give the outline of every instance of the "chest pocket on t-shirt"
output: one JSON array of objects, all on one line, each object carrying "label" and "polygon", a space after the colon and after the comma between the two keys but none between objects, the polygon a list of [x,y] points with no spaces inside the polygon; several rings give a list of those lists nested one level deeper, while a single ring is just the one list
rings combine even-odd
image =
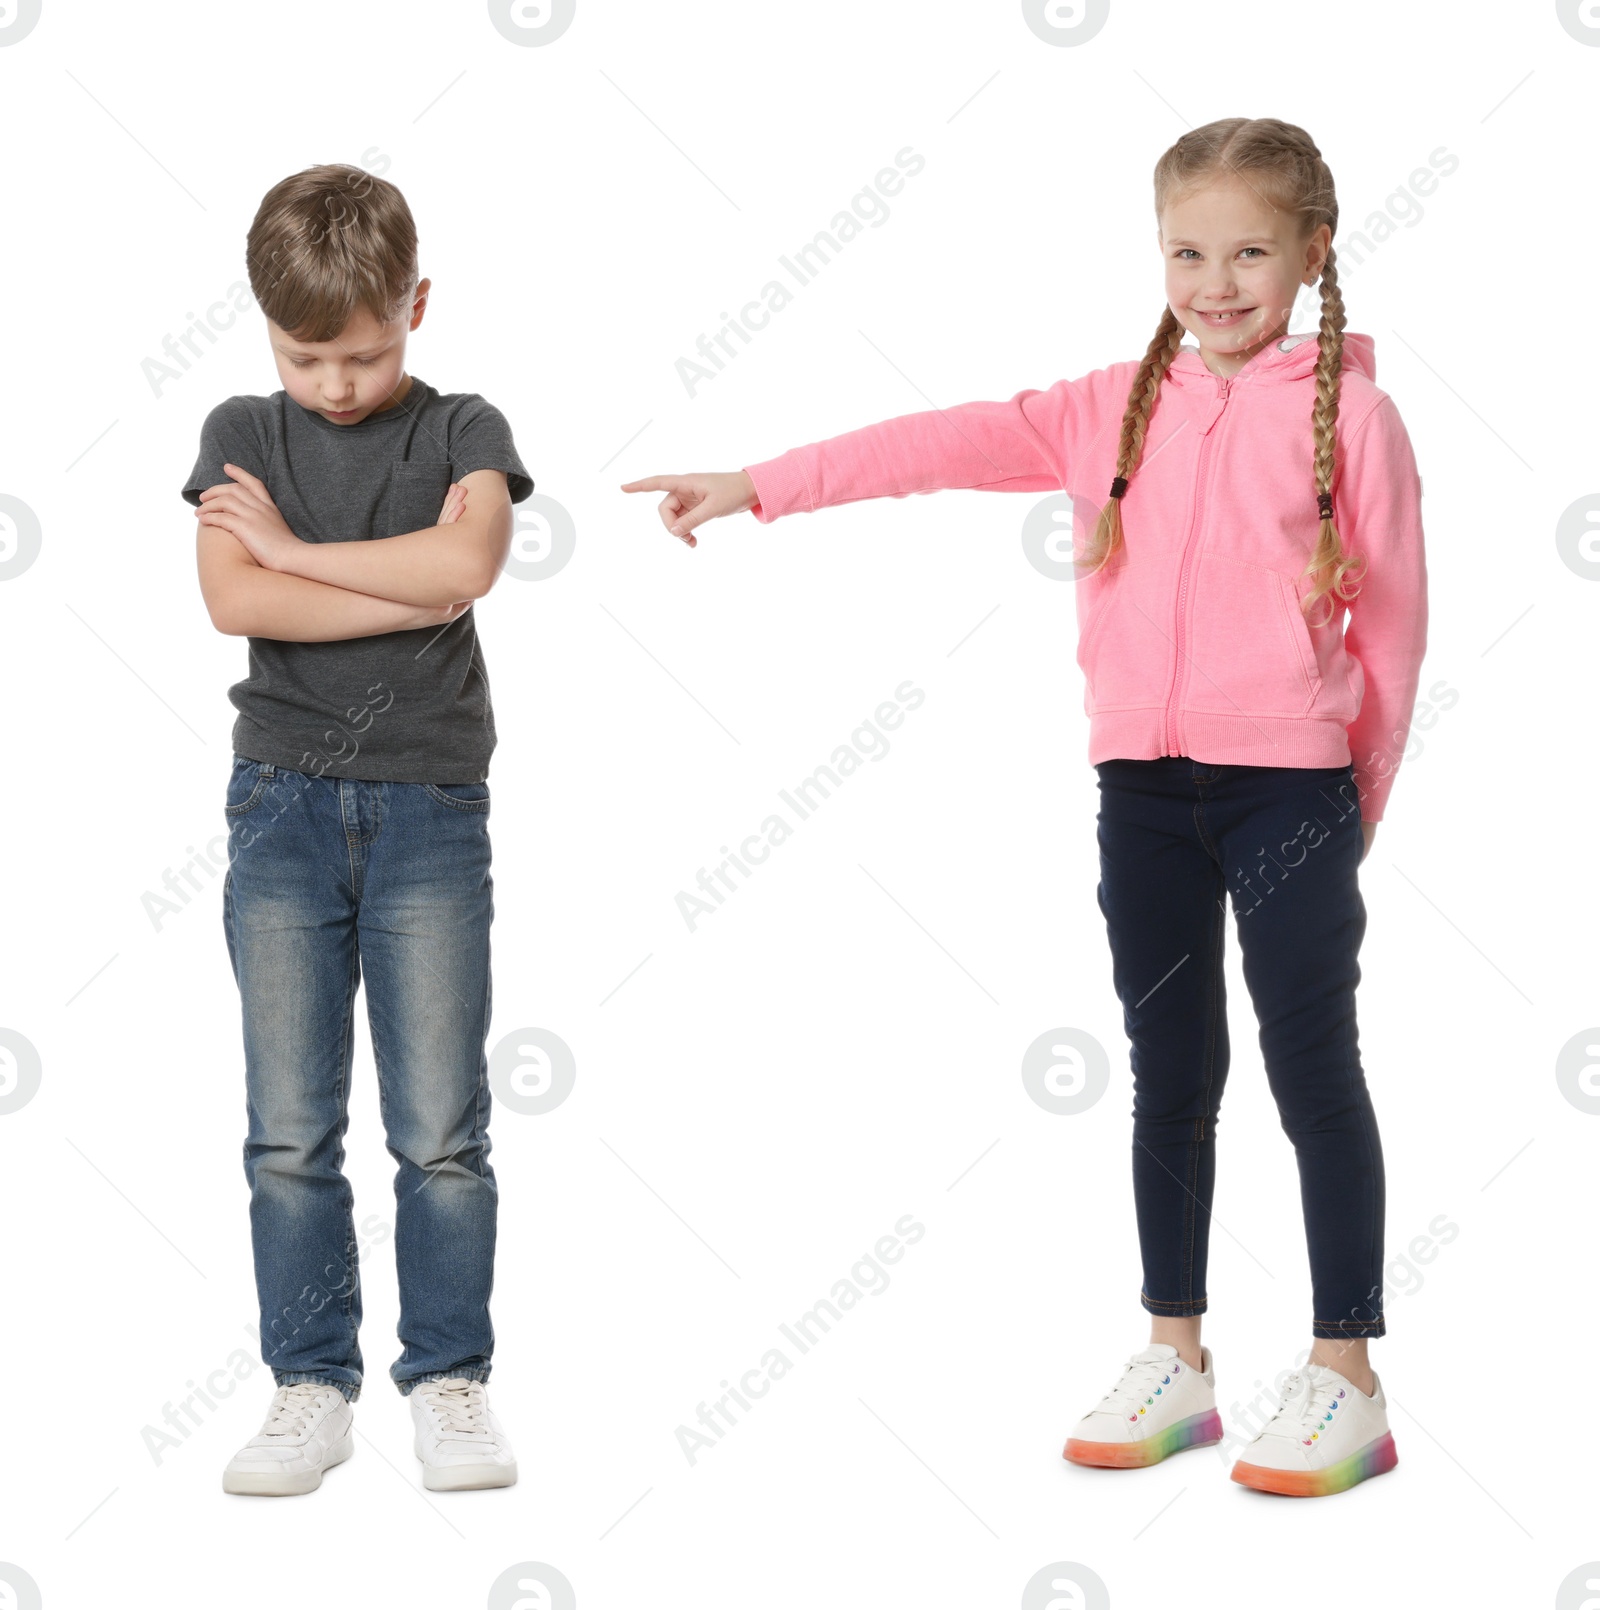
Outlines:
[{"label": "chest pocket on t-shirt", "polygon": [[378,537],[394,536],[435,526],[451,482],[451,465],[446,460],[409,460],[396,463],[391,468],[388,484],[380,508],[380,529],[373,534]]}]

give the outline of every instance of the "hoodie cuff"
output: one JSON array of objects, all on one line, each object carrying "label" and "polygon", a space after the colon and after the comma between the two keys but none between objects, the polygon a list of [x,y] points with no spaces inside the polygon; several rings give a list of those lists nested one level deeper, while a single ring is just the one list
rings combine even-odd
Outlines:
[{"label": "hoodie cuff", "polygon": [[756,488],[757,502],[749,511],[759,522],[769,523],[785,515],[796,512],[815,512],[816,501],[802,466],[794,452],[789,452],[771,460],[742,467]]}]

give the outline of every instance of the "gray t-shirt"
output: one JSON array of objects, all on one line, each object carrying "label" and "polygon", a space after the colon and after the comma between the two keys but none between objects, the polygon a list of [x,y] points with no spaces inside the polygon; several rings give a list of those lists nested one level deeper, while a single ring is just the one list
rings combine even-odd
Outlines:
[{"label": "gray t-shirt", "polygon": [[[238,713],[231,738],[235,754],[311,774],[388,781],[454,783],[485,782],[496,736],[487,672],[475,629],[475,609],[468,609],[449,624],[344,640],[308,643],[249,637],[249,675],[228,690]],[[228,481],[222,463],[233,462],[261,478],[291,531],[303,540],[319,542],[383,538],[433,526],[451,483],[478,469],[504,470],[514,504],[534,490],[503,415],[477,393],[440,395],[415,375],[401,404],[350,425],[336,425],[279,391],[268,397],[237,395],[212,408],[202,427],[199,455],[181,495],[197,507],[202,489]]]}]

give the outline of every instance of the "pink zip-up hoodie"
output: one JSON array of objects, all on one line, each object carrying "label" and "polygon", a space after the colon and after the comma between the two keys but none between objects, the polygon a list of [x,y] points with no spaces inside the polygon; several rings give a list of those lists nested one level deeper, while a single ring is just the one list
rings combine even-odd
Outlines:
[{"label": "pink zip-up hoodie", "polygon": [[[1143,456],[1123,499],[1123,545],[1106,568],[1078,582],[1079,664],[1085,674],[1091,761],[1185,755],[1206,763],[1321,768],[1354,764],[1364,821],[1380,821],[1407,738],[1426,640],[1426,580],[1418,473],[1408,437],[1392,399],[1376,386],[1372,338],[1345,333],[1333,495],[1343,552],[1368,560],[1357,599],[1325,626],[1313,626],[1300,608],[1319,528],[1312,465],[1317,336],[1290,336],[1260,351],[1230,379],[1213,376],[1194,347],[1182,348],[1166,374],[1150,418]],[[1137,363],[1130,360],[1000,402],[983,401],[893,418],[750,465],[758,521],[859,500],[955,488],[1071,494],[1076,551],[1082,553],[1111,485],[1121,422]]]}]

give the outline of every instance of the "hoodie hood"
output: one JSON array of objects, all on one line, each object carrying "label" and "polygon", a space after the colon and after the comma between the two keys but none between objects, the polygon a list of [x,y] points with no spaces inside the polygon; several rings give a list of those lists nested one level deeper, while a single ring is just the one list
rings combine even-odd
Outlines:
[{"label": "hoodie hood", "polygon": [[[1314,373],[1320,346],[1316,333],[1306,334],[1290,334],[1260,351],[1243,366],[1234,378],[1268,381],[1301,379]],[[1346,331],[1343,337],[1342,372],[1355,371],[1370,381],[1375,379],[1374,341],[1369,335]],[[1211,372],[1206,366],[1197,346],[1182,346],[1167,372],[1182,383],[1189,377],[1211,377]]]}]

